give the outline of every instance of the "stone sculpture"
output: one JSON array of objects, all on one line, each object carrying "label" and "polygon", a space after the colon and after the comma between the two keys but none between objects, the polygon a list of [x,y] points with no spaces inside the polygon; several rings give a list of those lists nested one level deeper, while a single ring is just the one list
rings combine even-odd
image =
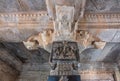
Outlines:
[{"label": "stone sculpture", "polygon": [[[74,77],[74,76],[79,78],[80,80],[80,77],[78,71],[78,65],[77,67],[79,60],[79,52],[78,47],[76,42],[66,41],[58,41],[60,42],[56,41],[58,42],[53,42],[52,46],[52,50],[50,58],[50,63],[52,68],[50,72],[50,76],[56,78],[53,76],[58,76],[58,79],[61,81],[69,81],[70,79],[70,77]],[[48,81],[50,81],[50,77],[49,76]],[[54,80],[57,81],[59,80]]]}]

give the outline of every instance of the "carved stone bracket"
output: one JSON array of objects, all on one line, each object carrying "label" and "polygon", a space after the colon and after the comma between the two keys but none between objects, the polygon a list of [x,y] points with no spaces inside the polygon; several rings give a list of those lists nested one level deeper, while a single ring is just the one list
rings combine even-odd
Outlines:
[{"label": "carved stone bracket", "polygon": [[[57,31],[59,30],[56,30],[56,32],[52,30],[48,29],[50,30],[44,30],[44,31],[39,33],[39,34],[31,36],[32,37],[29,37],[27,41],[24,41],[24,44],[29,47],[26,47],[30,49],[31,47],[32,49],[38,47],[42,47],[46,49],[47,49],[47,46],[53,44],[51,43],[55,40],[57,41],[62,40],[66,40],[65,38],[66,34],[64,37],[63,33]],[[73,40],[77,42],[79,42],[77,43],[81,45],[85,48],[92,48],[90,47],[94,48],[103,49],[106,44],[107,43],[101,40],[101,39],[96,36],[98,35],[93,35],[93,34],[86,30],[77,30],[75,34],[74,32],[74,35],[70,35],[74,37],[72,38],[71,39]],[[61,33],[61,35],[57,35],[57,33]],[[67,40],[70,39],[69,36]]]},{"label": "carved stone bracket", "polygon": [[92,47],[93,48],[98,48],[103,49],[106,44],[107,43],[103,41],[96,36],[90,33],[89,31],[85,30],[80,30],[76,31],[76,36],[75,40],[86,48]]},{"label": "carved stone bracket", "polygon": [[48,49],[46,47],[50,44],[52,43],[53,31],[54,30],[49,30],[51,29],[47,30],[43,30],[45,31],[39,33],[39,34],[31,36],[32,37],[29,37],[27,41],[24,41],[25,46],[29,49],[35,49],[39,47],[44,47],[42,48]]}]

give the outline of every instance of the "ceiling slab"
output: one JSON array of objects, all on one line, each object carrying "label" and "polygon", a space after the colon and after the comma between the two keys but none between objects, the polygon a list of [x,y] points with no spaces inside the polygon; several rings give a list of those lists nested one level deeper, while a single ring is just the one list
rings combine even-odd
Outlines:
[{"label": "ceiling slab", "polygon": [[46,11],[46,7],[45,0],[0,0],[0,12],[2,13],[6,13],[10,12],[8,13],[15,12],[23,12],[36,11]]},{"label": "ceiling slab", "polygon": [[99,12],[97,13],[105,12],[103,13],[108,12],[116,12],[120,11],[120,0],[87,0],[86,8],[86,12]]}]

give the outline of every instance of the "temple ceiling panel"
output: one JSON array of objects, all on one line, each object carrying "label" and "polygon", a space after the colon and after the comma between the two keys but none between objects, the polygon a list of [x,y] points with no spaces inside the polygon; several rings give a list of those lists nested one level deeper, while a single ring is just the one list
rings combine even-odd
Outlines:
[{"label": "temple ceiling panel", "polygon": [[[51,47],[53,41],[65,40],[67,39],[68,40],[77,42],[79,47],[80,53],[81,62],[92,62],[97,61],[114,62],[119,61],[120,58],[116,57],[120,56],[119,52],[120,48],[120,43],[119,45],[120,39],[120,0],[54,0],[56,1],[50,0],[38,0],[0,0],[0,41],[3,42],[15,42],[19,44],[13,44],[4,43],[5,47],[5,49],[12,51],[13,48],[14,50],[14,55],[18,57],[19,60],[22,60],[22,62],[31,61],[29,62],[43,63],[48,62],[48,58],[50,53]],[[30,57],[27,57],[26,53],[30,55]],[[29,49],[24,50],[25,46]],[[18,43],[23,41],[22,45]],[[10,54],[5,52],[5,53],[9,55]],[[43,55],[41,54],[46,53]],[[3,57],[5,58],[4,54]]]},{"label": "temple ceiling panel", "polygon": [[87,3],[86,8],[86,12],[95,12],[99,13],[104,12],[119,12],[120,8],[120,0],[88,0]]},{"label": "temple ceiling panel", "polygon": [[42,11],[40,10],[45,11],[46,11],[46,7],[45,0],[33,0],[35,1],[31,0],[0,0],[0,11],[1,13],[8,12],[22,12],[35,11]]}]

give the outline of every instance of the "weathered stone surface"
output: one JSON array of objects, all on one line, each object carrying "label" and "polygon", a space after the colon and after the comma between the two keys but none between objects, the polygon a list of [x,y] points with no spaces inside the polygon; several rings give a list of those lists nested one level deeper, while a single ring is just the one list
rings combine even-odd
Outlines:
[{"label": "weathered stone surface", "polygon": [[[36,34],[43,31],[43,30],[50,29],[52,28],[50,27],[53,27],[50,20],[49,21],[49,16],[48,18],[47,13],[43,12],[37,12],[36,14],[32,13],[19,13],[15,14],[17,13],[13,13],[6,15],[8,14],[1,15],[0,19],[1,23],[0,26],[1,24],[0,29],[1,27],[0,32],[0,39],[1,41],[14,42],[23,42],[21,41],[25,40],[32,35]],[[4,37],[3,35],[4,32]]]},{"label": "weathered stone surface", "polygon": [[[18,70],[19,72],[21,70],[22,64],[20,60],[12,56],[8,53],[7,52],[7,51],[0,49],[0,59],[1,59],[9,65],[13,67],[13,68]],[[14,61],[13,62],[13,60],[14,60]]]},{"label": "weathered stone surface", "polygon": [[38,49],[36,50],[30,50],[30,51],[26,48],[25,47],[23,44],[24,43],[7,43],[3,42],[5,43],[0,43],[0,60],[1,60],[7,64],[9,66],[17,71],[21,71],[22,69],[22,65],[25,63],[29,63],[27,62],[34,63],[38,63],[40,64],[48,62],[49,56],[49,52],[48,52],[45,50],[41,48],[40,47],[38,51]]},{"label": "weathered stone surface", "polygon": [[[114,79],[112,75],[114,74],[114,70],[116,66],[115,64],[107,63],[102,63],[96,62],[98,63],[80,63],[79,66],[79,73],[81,76],[82,81],[87,81],[85,80],[92,81],[97,79],[98,80],[109,80],[114,81]],[[49,74],[49,70],[50,68],[48,64],[44,64],[42,65],[34,63],[30,64],[26,64],[25,63],[24,68],[21,74],[21,75],[18,80],[19,81],[30,81],[28,80],[33,81],[46,81]]]},{"label": "weathered stone surface", "polygon": [[[42,48],[32,49],[34,50],[29,50],[25,47],[23,43],[9,43],[11,42],[7,43],[9,42],[5,42],[0,44],[1,46],[1,53],[2,53],[2,49],[3,51],[4,52],[8,54],[5,54],[11,56],[7,58],[7,57],[2,58],[5,59],[5,58],[8,59],[8,58],[11,59],[10,57],[17,59],[19,62],[23,63],[32,62],[30,63],[34,62],[39,63],[43,63],[48,62],[49,54],[49,52]],[[3,54],[2,54],[0,55],[3,56],[5,55]]]},{"label": "weathered stone surface", "polygon": [[[41,48],[40,47],[38,51],[38,49],[36,50],[30,50],[30,51],[26,48],[25,47],[23,44],[24,43],[11,43],[3,42],[1,43],[0,44],[0,80],[5,81],[3,80],[8,81],[15,81],[18,77],[18,75],[22,70],[23,72],[22,68],[24,68],[24,72],[26,72],[26,68],[28,70],[33,70],[33,69],[37,71],[37,70],[41,69],[43,72],[43,70],[45,71],[46,70],[48,66],[41,67],[41,63],[42,64],[47,62],[48,64],[49,54],[46,50],[45,50]],[[40,76],[43,74],[42,71]],[[32,63],[32,67],[31,65]],[[40,79],[40,77],[38,78]]]},{"label": "weathered stone surface", "polygon": [[27,64],[23,65],[24,68],[22,72],[21,73],[21,74],[18,79],[17,81],[46,81],[49,74],[49,65],[43,64],[45,65],[42,65],[37,63],[33,63],[31,64]]},{"label": "weathered stone surface", "polygon": [[[69,7],[72,6],[70,7],[74,7],[75,10],[74,11],[75,15],[74,13],[74,20],[72,20],[76,22],[79,18],[82,18],[85,10],[86,0],[46,0],[46,3],[49,16],[53,18],[52,19],[56,20],[55,19],[57,15],[56,13],[57,11],[56,10],[56,6],[59,6],[57,5],[62,6],[69,6]],[[58,8],[58,10],[59,10],[59,9]],[[68,14],[68,13],[67,12],[67,14]]]},{"label": "weathered stone surface", "polygon": [[118,68],[115,70],[115,79],[118,81],[120,80],[120,72]]},{"label": "weathered stone surface", "polygon": [[[47,77],[49,74],[49,72],[50,66],[47,64],[44,65],[43,63],[41,66],[41,62],[48,62],[44,60],[41,59],[43,58],[47,60],[48,58],[46,57],[49,57],[43,54],[46,54],[46,51],[45,53],[43,49],[43,52],[40,48],[40,50],[36,49],[36,51],[34,50],[31,55],[31,60],[30,58],[28,62],[30,63],[26,63],[23,65],[23,69],[20,78],[19,76],[19,81],[23,81],[27,80],[30,81],[28,80],[34,81],[32,80],[37,81],[43,80],[41,81],[46,81]],[[116,65],[115,64],[107,63],[109,64],[103,63],[87,63],[87,64],[85,63],[84,62],[87,62],[86,61],[82,61],[82,60],[83,59],[86,60],[88,60],[87,56],[88,58],[89,56],[85,54],[84,54],[87,59],[84,59],[80,54],[81,58],[82,58],[81,60],[82,63],[79,64],[79,67],[80,73],[82,77],[82,79],[83,81],[87,79],[87,80],[90,79],[88,80],[102,79],[100,78],[104,79],[108,79],[112,80],[113,77],[110,75],[113,75],[113,72]],[[92,56],[92,61],[95,61],[95,58],[100,56],[101,55],[97,52],[94,53],[94,56],[92,53],[93,51],[90,52],[89,50],[89,54],[93,55]],[[12,46],[9,46],[13,44],[8,44],[6,46],[10,47]],[[116,48],[117,48],[119,47],[115,47],[115,49],[113,49],[114,52]],[[107,59],[109,59],[109,56],[108,58],[104,57]],[[94,76],[98,76],[99,77],[94,77]],[[87,76],[91,76],[91,78],[89,77]],[[12,45],[15,46],[15,44]],[[14,47],[13,49],[15,49]],[[43,55],[41,55],[42,53]],[[107,77],[104,77],[105,76]]]},{"label": "weathered stone surface", "polygon": [[[11,51],[11,55],[9,51],[2,46],[1,48],[0,46],[0,59],[10,66],[18,71],[21,71],[22,67],[22,62],[16,57],[12,54],[12,53]],[[14,61],[13,62],[13,60],[14,60]]]},{"label": "weathered stone surface", "polygon": [[48,63],[49,62],[49,58],[50,54],[49,52],[42,48],[37,48],[39,49],[31,50],[30,49],[31,57],[29,58],[29,62],[32,63],[40,63],[38,64]]},{"label": "weathered stone surface", "polygon": [[117,44],[113,43],[107,43],[105,47],[103,49],[99,49],[89,48],[81,52],[80,57],[80,62],[93,62],[97,61],[112,62],[117,62],[117,59],[118,61],[120,56],[119,52],[120,48],[120,44],[118,42]]},{"label": "weathered stone surface", "polygon": [[[120,43],[119,45],[120,39],[120,26],[120,0],[54,0],[55,2],[52,3],[53,0],[47,0],[47,8],[46,10],[45,0],[0,0],[0,41],[18,42],[27,41],[28,37],[30,42],[32,41],[33,47],[42,47],[46,49],[39,48],[34,50],[27,50],[24,46],[23,44],[9,43],[4,43],[0,44],[0,59],[5,63],[0,63],[0,69],[3,68],[0,71],[0,80],[4,81],[13,81],[16,79],[11,76],[16,76],[21,69],[23,63],[24,63],[20,78],[18,79],[21,81],[40,81],[40,79],[44,81],[46,81],[47,77],[49,74],[49,70],[48,65],[43,65],[43,63],[48,63],[48,58],[50,53],[45,50],[51,50],[51,44],[54,40],[53,39],[54,35],[58,35],[54,32],[60,33],[62,34],[57,37],[63,40],[64,39],[68,39],[69,38],[73,40],[78,42],[80,53],[80,62],[83,62],[83,65],[79,64],[80,68],[80,72],[83,81],[90,81],[97,80],[95,79],[101,80],[101,78],[105,80],[109,80],[113,81],[113,75],[115,71],[118,76],[118,71],[114,70],[114,66],[118,66],[120,69],[120,53],[119,55],[120,49]],[[104,63],[102,63],[93,64],[87,62],[97,62],[95,61],[111,62],[109,65]],[[62,6],[66,6],[68,7],[63,7],[63,11],[60,7],[56,8],[56,5]],[[86,34],[82,33],[77,31],[82,31],[89,32]],[[96,49],[92,47],[102,48],[101,47],[104,49]],[[72,35],[73,38],[69,37],[69,34]],[[45,11],[44,10],[49,12],[42,12],[40,11]],[[68,17],[65,19],[66,15],[66,13]],[[89,64],[85,65],[85,62]],[[116,62],[118,64],[112,64]],[[53,22],[54,19],[56,23]],[[87,3],[86,5],[85,7],[85,3]],[[68,13],[66,12],[68,9]],[[85,13],[84,15],[84,11],[85,9]],[[85,44],[81,44],[81,42],[83,43]],[[110,43],[109,45],[108,43],[109,41]],[[57,25],[53,25],[56,24],[57,22]],[[107,43],[105,46],[106,41]],[[58,11],[60,10],[61,12]],[[56,26],[56,31],[55,29]]]},{"label": "weathered stone surface", "polygon": [[109,13],[111,12],[107,13],[94,13],[86,12],[83,17],[80,21],[79,20],[78,27],[79,31],[81,28],[81,30],[92,29],[119,29],[120,28],[119,26],[120,22],[119,24],[120,20],[119,19],[120,15],[119,17],[119,12],[117,13]]},{"label": "weathered stone surface", "polygon": [[28,50],[24,45],[23,43],[15,43],[7,42],[3,42],[0,44],[4,46],[0,47],[5,49],[4,50],[8,52],[9,54],[14,56],[14,57],[19,59],[22,63],[25,63],[28,59],[29,57],[30,59],[30,54],[31,54]]},{"label": "weathered stone surface", "polygon": [[4,62],[3,63],[0,59],[0,81],[16,81],[17,77],[18,79],[19,72],[12,68]]},{"label": "weathered stone surface", "polygon": [[120,1],[120,0],[89,0],[87,1],[86,10],[88,12],[118,12],[120,9],[120,3],[119,5]]},{"label": "weathered stone surface", "polygon": [[0,0],[0,11],[1,13],[6,12],[15,12],[22,11],[20,12],[25,11],[25,12],[28,11],[37,11],[44,10],[42,11],[46,10],[46,8],[45,1],[43,0],[33,0],[35,1],[31,0]]},{"label": "weathered stone surface", "polygon": [[[54,31],[53,23],[49,18],[47,14],[48,13],[42,12],[36,12],[34,13],[17,13],[1,14],[1,19],[0,17],[1,22],[0,27],[0,40],[3,41],[4,41],[21,42],[25,40],[31,36],[39,33],[50,29],[50,30]],[[95,32],[94,35],[96,34],[102,41],[111,42],[119,42],[119,30],[117,30],[117,31],[114,29],[113,28],[119,28],[119,14],[90,14],[86,13],[83,19],[77,24],[78,28],[77,26],[76,30],[90,30],[92,34],[94,32]],[[108,34],[112,34],[110,35],[108,37]],[[115,34],[115,30],[117,33]],[[96,30],[93,29],[95,28]],[[112,29],[108,29],[111,28],[112,28]],[[76,33],[75,31],[74,33]],[[117,35],[115,36],[113,35]],[[112,22],[114,23],[111,23]]]},{"label": "weathered stone surface", "polygon": [[79,66],[79,70],[81,77],[82,81],[100,81],[98,80],[108,81],[106,80],[114,81],[113,73],[114,74],[113,72],[115,71],[113,71],[116,66],[115,65],[115,64],[108,63],[104,63],[100,62],[102,63],[96,62],[92,62],[90,63],[81,63],[79,64],[80,68]]}]

